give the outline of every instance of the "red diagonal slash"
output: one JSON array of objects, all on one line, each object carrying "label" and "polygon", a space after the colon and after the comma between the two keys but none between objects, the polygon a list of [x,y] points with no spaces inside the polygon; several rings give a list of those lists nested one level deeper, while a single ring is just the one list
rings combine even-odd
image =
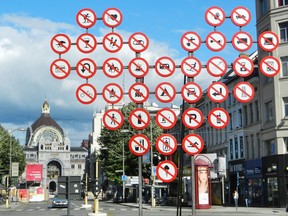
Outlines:
[{"label": "red diagonal slash", "polygon": [[141,121],[141,123],[146,124],[149,122],[145,122],[142,118],[137,117],[139,116],[135,114],[135,111],[132,115],[137,118],[137,119]]},{"label": "red diagonal slash", "polygon": [[93,20],[89,19],[89,17],[88,17],[84,14],[81,13],[80,16],[81,16],[86,20],[87,20],[91,23],[93,23]]},{"label": "red diagonal slash", "polygon": [[166,174],[166,176],[171,175],[169,176],[174,177],[174,174],[170,172],[168,172],[170,171],[164,168],[165,167],[160,166],[160,167]]},{"label": "red diagonal slash", "polygon": [[216,40],[218,39],[215,39],[211,34],[210,37],[212,41],[213,39],[213,42],[217,43],[221,48],[222,46],[222,44],[221,43]]},{"label": "red diagonal slash", "polygon": [[108,93],[114,96],[119,99],[120,99],[120,95],[117,95],[115,91],[114,92],[107,88],[104,90],[108,91]]},{"label": "red diagonal slash", "polygon": [[187,37],[187,35],[185,35],[185,39],[190,43],[196,46],[197,48],[198,44],[197,43],[192,40],[192,39]]},{"label": "red diagonal slash", "polygon": [[109,18],[118,23],[119,23],[119,19],[118,21],[117,18],[113,16],[114,15],[107,13],[109,12],[104,13],[109,16]]},{"label": "red diagonal slash", "polygon": [[275,67],[271,67],[273,66],[271,65],[265,61],[263,63],[268,67],[272,69],[270,70],[274,70],[275,73],[277,71]]},{"label": "red diagonal slash", "polygon": [[[170,97],[168,98],[172,99],[172,97],[169,93],[167,89],[166,90],[162,88],[164,87],[160,86],[159,89],[163,91],[167,97]],[[167,94],[166,95],[166,93],[167,93]]]},{"label": "red diagonal slash", "polygon": [[143,47],[141,48],[145,48],[144,42],[143,45],[140,41],[139,43],[139,39],[135,38],[135,35],[134,37],[133,35],[132,40],[133,38],[137,45],[139,45]]},{"label": "red diagonal slash", "polygon": [[53,64],[56,68],[57,69],[64,73],[66,76],[69,72],[70,71],[66,71],[59,66],[55,63]]},{"label": "red diagonal slash", "polygon": [[194,141],[194,144],[191,140],[187,139],[187,141],[191,146],[195,148],[199,151],[201,149],[197,146],[199,145],[196,145]]},{"label": "red diagonal slash", "polygon": [[235,11],[234,11],[236,15],[238,15],[239,18],[244,20],[244,21],[248,22],[248,19],[247,19],[240,14],[236,9]]},{"label": "red diagonal slash", "polygon": [[161,113],[163,112],[160,112],[159,114],[161,116],[166,120],[167,120],[167,122],[171,123],[171,125],[175,122],[172,121],[168,118],[166,118],[168,117]]},{"label": "red diagonal slash", "polygon": [[145,151],[149,150],[148,149],[144,147],[146,146],[144,146],[136,140],[136,138],[133,140],[135,144],[139,146],[139,147]]},{"label": "red diagonal slash", "polygon": [[89,41],[88,43],[83,37],[80,37],[80,40],[85,43],[85,45],[91,48],[91,49],[95,48],[90,44],[89,45]]},{"label": "red diagonal slash", "polygon": [[215,118],[216,116],[217,121],[218,120],[224,124],[225,124],[227,123],[223,120],[217,115],[214,114],[216,113],[212,112],[212,114]]},{"label": "red diagonal slash", "polygon": [[[237,34],[236,37],[238,40],[238,41],[242,43],[248,47],[249,47],[249,44],[244,41],[243,39],[239,38],[239,36]],[[248,41],[248,40],[247,39],[247,41]]]},{"label": "red diagonal slash", "polygon": [[237,89],[241,91],[242,93],[251,98],[253,96],[251,95],[247,92],[243,90],[243,89],[238,86]]},{"label": "red diagonal slash", "polygon": [[60,43],[62,48],[63,46],[67,51],[68,47],[67,46],[56,38],[54,39],[57,43],[57,45],[61,46],[59,45]]},{"label": "red diagonal slash", "polygon": [[223,73],[224,72],[226,71],[224,69],[226,68],[222,68],[218,65],[223,62],[219,62],[217,65],[215,62],[211,61],[212,66],[213,65],[219,70]]},{"label": "red diagonal slash", "polygon": [[117,121],[117,118],[116,120],[114,116],[114,118],[108,114],[107,113],[107,117],[111,119],[110,120],[116,123],[116,125],[117,123],[119,127],[120,123],[121,122]]},{"label": "red diagonal slash", "polygon": [[136,94],[144,98],[144,100],[146,96],[140,91],[138,90],[140,89],[135,89],[135,85],[132,89],[134,90]]},{"label": "red diagonal slash", "polygon": [[223,94],[217,89],[213,86],[210,88],[213,89],[216,93],[224,98],[226,96]]},{"label": "red diagonal slash", "polygon": [[190,120],[194,121],[198,124],[200,124],[200,123],[196,118],[190,117],[192,116],[188,113],[186,114]]},{"label": "red diagonal slash", "polygon": [[94,71],[88,69],[90,68],[88,67],[84,64],[82,63],[84,62],[80,62],[80,64],[87,72],[88,70],[88,73],[92,74],[93,72]]},{"label": "red diagonal slash", "polygon": [[251,69],[247,68],[244,64],[243,66],[239,60],[235,62],[238,63],[241,67],[245,69],[245,70],[250,72]]},{"label": "red diagonal slash", "polygon": [[173,148],[166,142],[163,141],[165,140],[160,139],[160,142],[164,143],[162,144],[166,146],[165,147],[169,148],[172,152]]},{"label": "red diagonal slash", "polygon": [[[191,69],[196,71],[196,73],[200,73],[201,72],[201,68],[199,67],[198,69],[192,66],[192,64],[190,64],[186,61],[183,63],[188,66],[190,70],[191,70]],[[197,63],[196,61],[195,64]]]},{"label": "red diagonal slash", "polygon": [[118,71],[116,66],[114,66],[108,62],[107,65],[109,68],[113,69],[116,73],[120,74],[120,69],[118,69]]},{"label": "red diagonal slash", "polygon": [[135,65],[137,70],[143,73],[144,75],[145,73],[145,72],[143,68],[138,64],[137,65],[135,61],[131,62],[134,64],[132,65]]},{"label": "red diagonal slash", "polygon": [[191,96],[192,95],[197,98],[200,97],[196,94],[197,93],[193,91],[187,86],[185,86],[185,88],[188,92]]},{"label": "red diagonal slash", "polygon": [[220,19],[220,17],[215,15],[211,10],[207,11],[215,18],[213,19],[219,20],[220,22],[224,19]]},{"label": "red diagonal slash", "polygon": [[81,87],[79,90],[84,94],[90,98],[91,99],[93,99],[92,94],[91,96],[88,92],[84,91]]}]

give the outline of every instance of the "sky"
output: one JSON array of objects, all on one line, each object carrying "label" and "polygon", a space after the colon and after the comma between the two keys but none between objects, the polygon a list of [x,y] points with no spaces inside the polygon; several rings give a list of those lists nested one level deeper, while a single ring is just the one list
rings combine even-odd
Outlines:
[{"label": "sky", "polygon": [[[189,55],[181,46],[181,38],[184,33],[193,31],[199,35],[202,42],[200,48],[193,52],[193,56],[199,59],[204,66],[212,56],[221,56],[230,65],[239,54],[229,42],[222,51],[216,52],[209,50],[203,41],[214,28],[205,21],[205,13],[207,9],[216,6],[222,9],[226,16],[224,23],[215,29],[226,36],[227,41],[231,41],[234,34],[239,31],[239,27],[232,23],[229,17],[233,9],[239,6],[247,8],[251,13],[251,21],[241,29],[250,34],[256,42],[256,28],[255,1],[249,0],[211,0],[207,1],[197,0],[166,1],[162,0],[140,0],[136,1],[126,0],[52,0],[48,1],[30,0],[0,0],[0,124],[9,131],[18,128],[27,128],[40,117],[42,104],[46,98],[51,108],[51,115],[64,130],[70,139],[73,146],[80,146],[83,139],[87,139],[92,130],[92,124],[93,114],[105,108],[106,103],[101,94],[104,86],[110,83],[118,83],[127,92],[135,80],[126,69],[119,78],[108,78],[101,70],[97,70],[95,75],[87,81],[96,88],[97,98],[90,104],[81,104],[76,97],[76,91],[79,86],[86,83],[86,79],[81,78],[73,69],[66,79],[55,79],[50,72],[50,64],[60,56],[52,50],[50,43],[53,37],[58,34],[66,34],[73,44],[81,34],[86,33],[86,29],[80,27],[76,21],[77,13],[83,9],[91,9],[96,13],[97,20],[94,26],[88,29],[88,32],[96,37],[98,44],[95,50],[89,54],[81,53],[74,44],[66,54],[62,54],[61,58],[67,60],[73,68],[82,58],[92,58],[96,63],[97,67],[102,66],[104,61],[112,57],[119,58],[126,67],[135,56],[135,52],[130,49],[126,43],[132,34],[139,32],[146,35],[149,41],[149,48],[140,54],[152,67],[160,57],[169,57],[178,65]],[[101,43],[105,35],[111,32],[111,28],[105,26],[101,18],[104,11],[110,8],[116,8],[121,12],[123,19],[120,25],[113,30],[123,38],[124,44],[121,50],[116,53],[106,52]],[[149,88],[150,92],[154,92],[157,85],[162,82],[168,82],[174,85],[177,92],[180,92],[183,82],[183,75],[178,67],[172,76],[166,77],[158,76],[154,69],[150,69],[144,81]],[[200,74],[195,77],[195,82],[200,85],[203,90],[215,79],[203,69]],[[179,105],[183,102],[179,93],[171,103],[160,103],[152,93],[148,99],[148,103],[156,103],[161,107],[168,107],[172,104]],[[21,144],[25,144],[25,133],[16,131],[12,134],[19,139]],[[248,54],[253,52],[258,48],[253,45],[247,52]],[[130,102],[129,96],[124,96],[123,102]]]}]

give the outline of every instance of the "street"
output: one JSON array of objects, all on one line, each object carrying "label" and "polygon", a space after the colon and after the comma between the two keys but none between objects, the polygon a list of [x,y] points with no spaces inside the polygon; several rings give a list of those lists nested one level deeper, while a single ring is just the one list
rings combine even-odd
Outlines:
[{"label": "street", "polygon": [[[67,208],[51,208],[51,201],[47,202],[31,203],[12,203],[9,208],[5,208],[5,204],[0,206],[0,215],[3,216],[52,216],[67,216]],[[251,215],[255,216],[272,215],[288,215],[285,211],[285,209],[261,208],[252,208],[239,207],[237,211],[236,211],[235,207],[230,207],[214,206],[210,209],[196,210],[196,215],[203,216],[213,215],[214,216],[231,215],[244,216]],[[107,213],[107,216],[137,216],[139,211],[137,204],[133,203],[128,203],[120,204],[109,202],[102,202],[101,200],[99,212]],[[156,208],[152,208],[148,205],[144,204],[143,207],[143,216],[177,216],[176,210],[176,206],[157,206]],[[90,209],[82,209],[81,206],[83,203],[83,201],[71,201],[70,216],[86,216],[93,211]],[[191,207],[183,207],[182,210],[181,216],[188,216],[192,215]],[[92,204],[92,201],[89,201],[89,204]]]}]

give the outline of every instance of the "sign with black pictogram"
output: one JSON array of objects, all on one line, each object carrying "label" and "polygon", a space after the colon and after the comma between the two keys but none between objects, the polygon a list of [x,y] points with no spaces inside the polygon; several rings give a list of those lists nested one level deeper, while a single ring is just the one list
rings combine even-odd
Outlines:
[{"label": "sign with black pictogram", "polygon": [[149,41],[148,37],[144,34],[140,32],[136,32],[129,37],[128,44],[131,50],[135,52],[143,52],[147,49],[149,45]]},{"label": "sign with black pictogram", "polygon": [[240,6],[233,9],[230,15],[231,19],[232,22],[237,26],[246,26],[251,20],[251,15],[250,11],[247,8]]},{"label": "sign with black pictogram", "polygon": [[278,35],[271,31],[266,31],[262,33],[261,33],[258,38],[258,43],[260,47],[264,50],[268,52],[272,51],[278,48],[279,42]]},{"label": "sign with black pictogram", "polygon": [[123,125],[124,121],[124,117],[120,110],[114,109],[110,109],[106,111],[103,116],[103,123],[106,128],[110,130],[116,130],[120,128]]},{"label": "sign with black pictogram", "polygon": [[208,8],[205,13],[205,19],[207,23],[211,26],[219,26],[224,23],[226,16],[225,18],[225,14],[223,10],[224,9],[222,9],[218,7],[214,6],[209,8]]},{"label": "sign with black pictogram", "polygon": [[199,128],[202,124],[204,119],[202,112],[199,109],[195,108],[187,108],[184,112],[182,116],[182,120],[185,126],[190,129],[195,129]]},{"label": "sign with black pictogram", "polygon": [[76,71],[78,75],[82,78],[87,79],[91,78],[96,74],[97,68],[96,64],[92,59],[88,58],[83,58],[77,63],[76,67]]},{"label": "sign with black pictogram", "polygon": [[71,41],[69,37],[67,35],[63,34],[57,34],[51,39],[50,44],[51,47],[54,52],[58,54],[63,54],[69,51],[71,47]]},{"label": "sign with black pictogram", "polygon": [[156,148],[159,152],[161,154],[166,156],[171,155],[177,150],[177,141],[173,135],[169,134],[161,134],[156,140]]},{"label": "sign with black pictogram", "polygon": [[68,61],[63,59],[57,59],[52,62],[50,66],[50,72],[54,78],[59,79],[63,79],[69,76],[71,69],[70,65]]},{"label": "sign with black pictogram", "polygon": [[168,77],[172,75],[175,71],[176,67],[175,63],[171,58],[167,57],[162,57],[158,59],[155,64],[155,70],[158,75],[162,77]]},{"label": "sign with black pictogram", "polygon": [[76,45],[79,51],[86,54],[89,53],[93,52],[96,49],[97,45],[96,37],[95,37],[91,34],[87,33],[83,33],[85,34],[82,34],[77,38]]},{"label": "sign with black pictogram", "polygon": [[202,66],[201,62],[196,58],[191,56],[189,56],[184,59],[181,64],[181,69],[182,73],[188,77],[194,77],[198,75],[201,72]]},{"label": "sign with black pictogram", "polygon": [[102,20],[105,25],[112,28],[119,26],[122,22],[123,17],[121,11],[115,8],[109,8],[105,10],[102,15]]},{"label": "sign with black pictogram", "polygon": [[95,87],[92,85],[87,83],[79,86],[76,91],[76,96],[79,102],[81,102],[83,104],[90,104],[95,101],[96,97],[97,97],[97,93]]},{"label": "sign with black pictogram", "polygon": [[176,165],[171,161],[166,160],[159,163],[156,168],[156,172],[158,179],[165,183],[174,181],[174,180],[177,176],[178,175],[178,171]]},{"label": "sign with black pictogram", "polygon": [[128,95],[129,93],[129,98],[135,103],[144,103],[148,99],[150,92],[149,93],[149,88],[144,83],[138,82],[136,83],[135,83],[129,88]]},{"label": "sign with black pictogram", "polygon": [[218,77],[219,77],[225,74],[228,68],[227,63],[223,58],[219,56],[215,56],[215,57],[210,58],[207,63],[206,68],[208,72],[211,76]]},{"label": "sign with black pictogram", "polygon": [[208,121],[211,126],[212,127],[216,129],[222,129],[226,127],[229,123],[230,118],[228,113],[225,109],[221,108],[215,108],[211,110],[208,115]]},{"label": "sign with black pictogram", "polygon": [[249,102],[254,98],[254,94],[255,94],[254,88],[250,83],[246,82],[240,82],[236,84],[233,90],[234,96],[238,101],[244,103]]},{"label": "sign with black pictogram", "polygon": [[238,51],[242,52],[247,51],[251,48],[253,43],[251,35],[246,32],[242,31],[240,31],[233,35],[232,40],[232,44],[234,48]]},{"label": "sign with black pictogram", "polygon": [[174,86],[170,83],[166,82],[163,82],[156,86],[155,93],[155,95],[158,100],[163,103],[168,103],[173,101],[176,95],[176,90]]},{"label": "sign with black pictogram", "polygon": [[220,82],[213,82],[208,88],[207,93],[210,100],[216,103],[220,103],[226,100],[229,94],[228,88],[227,87],[224,83]]},{"label": "sign with black pictogram", "polygon": [[200,86],[197,83],[193,82],[188,82],[183,86],[181,91],[181,95],[184,100],[189,103],[195,103],[201,99],[202,95],[202,90]]},{"label": "sign with black pictogram", "polygon": [[117,33],[112,32],[105,35],[103,39],[103,47],[106,51],[111,53],[115,53],[121,50],[121,49],[123,45],[123,40],[121,36]]},{"label": "sign with black pictogram", "polygon": [[196,134],[189,134],[185,136],[182,142],[182,147],[184,151],[188,154],[192,156],[198,154],[203,150],[204,146],[204,142],[201,136],[200,136]]},{"label": "sign with black pictogram", "polygon": [[249,57],[245,56],[241,56],[237,58],[236,58],[233,63],[233,69],[236,74],[241,77],[246,77],[250,75],[251,75],[254,70],[254,64],[252,60]]},{"label": "sign with black pictogram", "polygon": [[110,78],[114,78],[119,77],[122,73],[124,68],[122,62],[117,58],[108,58],[103,64],[102,68],[105,75]]},{"label": "sign with black pictogram", "polygon": [[181,40],[181,45],[183,49],[189,52],[191,52],[195,51],[199,49],[201,45],[201,39],[199,35],[197,33],[193,32],[186,32],[186,33],[182,35]]},{"label": "sign with black pictogram", "polygon": [[212,31],[214,32],[209,33],[206,38],[206,45],[208,48],[209,49],[215,52],[216,52],[220,51],[224,49],[226,45],[226,39],[224,35],[220,32],[216,31]]},{"label": "sign with black pictogram", "polygon": [[128,69],[131,75],[137,78],[142,78],[147,75],[147,74],[149,70],[149,65],[147,61],[143,58],[137,57],[133,59],[132,59],[129,64]]},{"label": "sign with black pictogram", "polygon": [[163,108],[157,112],[156,115],[156,123],[160,128],[165,129],[170,129],[174,127],[177,121],[177,119],[176,115],[174,111],[168,108]]},{"label": "sign with black pictogram", "polygon": [[89,28],[93,27],[96,23],[97,19],[96,14],[93,10],[86,8],[81,10],[77,13],[76,18],[77,23],[80,27],[88,29]]},{"label": "sign with black pictogram", "polygon": [[260,71],[266,76],[271,77],[277,75],[280,71],[280,64],[279,60],[272,56],[266,56],[261,60],[259,66],[260,64]]},{"label": "sign with black pictogram", "polygon": [[145,128],[149,125],[150,121],[150,116],[146,109],[141,108],[137,108],[133,110],[132,111],[129,116],[129,120],[130,124],[134,129],[141,130]]},{"label": "sign with black pictogram", "polygon": [[123,91],[121,87],[116,83],[109,83],[103,88],[102,95],[105,101],[108,103],[114,104],[119,102],[123,97]]},{"label": "sign with black pictogram", "polygon": [[150,149],[150,141],[145,135],[141,134],[137,134],[132,137],[131,138],[129,141],[129,148],[131,152],[132,153],[137,156],[142,156],[146,154]]}]

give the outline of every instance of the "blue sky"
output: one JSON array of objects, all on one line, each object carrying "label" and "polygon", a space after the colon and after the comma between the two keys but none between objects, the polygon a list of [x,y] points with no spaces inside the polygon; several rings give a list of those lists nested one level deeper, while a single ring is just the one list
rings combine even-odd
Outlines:
[{"label": "blue sky", "polygon": [[[140,55],[147,60],[150,65],[154,65],[155,61],[162,56],[170,56],[178,66],[187,55],[180,44],[181,37],[185,32],[192,31],[197,32],[203,42],[213,28],[205,22],[204,14],[209,7],[216,6],[222,8],[227,16],[230,16],[231,11],[238,6],[244,6],[251,12],[252,18],[249,24],[241,29],[252,35],[254,41],[256,40],[255,17],[255,1],[249,0],[211,0],[207,1],[197,0],[166,1],[162,0],[140,0],[136,1],[126,0],[64,0],[58,1],[52,0],[48,1],[24,0],[1,0],[0,5],[0,74],[1,78],[0,93],[0,124],[8,129],[30,126],[41,114],[41,105],[46,97],[51,106],[51,115],[67,133],[73,145],[78,146],[82,140],[87,138],[92,129],[92,118],[94,112],[104,108],[105,103],[100,95],[95,102],[89,105],[84,105],[77,101],[75,94],[76,88],[85,81],[80,79],[74,71],[64,80],[57,80],[51,76],[49,70],[50,64],[59,57],[50,49],[50,41],[54,35],[61,33],[67,34],[74,43],[76,38],[85,31],[76,24],[76,15],[82,8],[89,8],[93,10],[98,18],[102,17],[102,13],[109,8],[116,8],[120,10],[123,16],[123,22],[114,30],[126,40],[135,32],[142,32],[149,38],[150,47]],[[136,55],[125,44],[122,51],[114,55],[109,54],[100,47],[90,55],[82,54],[73,47],[63,58],[67,59],[72,66],[76,66],[77,61],[85,57],[92,57],[99,66],[109,57],[115,56],[123,61],[123,65],[128,65],[129,61]],[[231,44],[227,44],[224,50],[219,52],[212,52],[203,43],[199,49],[193,53],[204,65],[210,57],[219,55],[225,59],[229,64],[240,54],[233,48]],[[101,71],[97,71],[96,75],[89,82],[95,86],[98,92],[102,91],[103,85],[112,82],[118,82],[126,91],[134,80],[127,71],[118,79],[112,80],[105,77]],[[179,92],[183,78],[179,68],[173,77],[165,78],[156,77],[153,69],[149,71],[149,77],[145,78],[147,85],[151,87],[150,91],[154,91],[154,87],[161,82],[165,81],[173,83]],[[223,33],[231,41],[232,37],[239,29],[228,17],[223,24],[216,29]],[[97,20],[96,24],[88,31],[96,36],[98,41],[102,40],[104,35],[112,31],[103,24],[102,20]],[[212,79],[204,72],[195,79],[205,89]],[[162,104],[158,102],[151,96],[148,102],[155,102],[162,106],[170,106],[170,104]],[[178,94],[173,104],[180,105],[181,99]],[[25,142],[23,136],[17,132],[14,136],[19,136],[21,143]],[[247,53],[252,53],[256,49],[255,44]]]}]

